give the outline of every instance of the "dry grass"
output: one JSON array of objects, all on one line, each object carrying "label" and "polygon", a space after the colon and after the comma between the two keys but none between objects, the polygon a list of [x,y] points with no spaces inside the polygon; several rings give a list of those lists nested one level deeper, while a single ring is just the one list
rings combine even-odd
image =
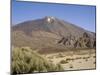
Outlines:
[{"label": "dry grass", "polygon": [[23,74],[27,73],[42,72],[46,72],[55,71],[59,71],[63,70],[63,69],[60,64],[56,64],[56,65],[50,62],[49,62],[43,57],[29,48],[27,47],[23,47],[25,48],[14,48],[12,51],[12,73],[15,74]]}]

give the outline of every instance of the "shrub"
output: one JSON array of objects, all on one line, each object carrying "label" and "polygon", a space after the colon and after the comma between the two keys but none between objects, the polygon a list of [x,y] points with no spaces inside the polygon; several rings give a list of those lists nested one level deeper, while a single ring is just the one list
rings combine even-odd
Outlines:
[{"label": "shrub", "polygon": [[59,52],[58,57],[64,57],[64,56],[61,52],[60,54]]},{"label": "shrub", "polygon": [[93,58],[96,58],[96,56],[93,56]]},{"label": "shrub", "polygon": [[74,58],[66,58],[66,61],[70,61],[75,59]]},{"label": "shrub", "polygon": [[49,62],[43,57],[29,48],[28,47],[25,47],[21,48],[14,48],[12,51],[12,68],[11,66],[12,70],[12,73],[15,74],[31,73],[38,72],[45,72],[54,71],[58,71],[63,70],[63,69],[60,64],[54,65],[56,64],[51,64],[53,63]]},{"label": "shrub", "polygon": [[70,64],[69,68],[73,68],[73,66],[74,65]]},{"label": "shrub", "polygon": [[96,60],[95,62],[92,63],[95,64],[96,64]]},{"label": "shrub", "polygon": [[69,62],[65,60],[61,60],[60,62],[61,64],[65,64]]},{"label": "shrub", "polygon": [[56,71],[63,71],[63,69],[61,65],[60,64],[59,62],[56,67]]}]

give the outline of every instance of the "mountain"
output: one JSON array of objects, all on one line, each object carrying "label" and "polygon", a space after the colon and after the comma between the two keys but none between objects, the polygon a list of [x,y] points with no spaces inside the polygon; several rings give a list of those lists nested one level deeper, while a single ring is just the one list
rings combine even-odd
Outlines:
[{"label": "mountain", "polygon": [[35,49],[39,50],[43,52],[50,51],[56,51],[65,50],[71,48],[94,48],[96,44],[95,44],[96,42],[95,37],[95,33],[93,32],[88,31],[71,23],[65,21],[51,16],[47,16],[41,19],[34,20],[28,21],[23,22],[16,25],[12,26],[12,45],[15,46],[21,47],[24,46],[28,46],[34,49]]}]

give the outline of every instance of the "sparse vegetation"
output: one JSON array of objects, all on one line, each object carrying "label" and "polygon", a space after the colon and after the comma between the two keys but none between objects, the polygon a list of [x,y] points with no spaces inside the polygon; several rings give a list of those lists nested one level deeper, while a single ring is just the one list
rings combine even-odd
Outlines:
[{"label": "sparse vegetation", "polygon": [[60,52],[54,57],[58,58],[62,58],[66,56],[62,53]]},{"label": "sparse vegetation", "polygon": [[95,62],[92,63],[95,64],[96,64],[96,60]]},{"label": "sparse vegetation", "polygon": [[53,56],[51,56],[47,58],[52,59],[53,59]]},{"label": "sparse vegetation", "polygon": [[81,59],[83,57],[76,57],[78,58],[74,58],[77,59]]},{"label": "sparse vegetation", "polygon": [[[20,23],[12,26],[12,33],[11,31],[12,37],[12,42],[11,42],[14,47],[16,46],[16,48],[13,48],[12,53],[12,73],[14,74],[18,74],[40,72],[41,72],[60,71],[70,69],[75,69],[80,68],[87,69],[88,65],[89,64],[90,69],[91,67],[92,66],[93,68],[96,62],[94,60],[95,59],[97,58],[94,55],[92,58],[93,60],[89,60],[91,59],[89,58],[96,52],[95,47],[96,49],[96,36],[95,38],[96,33],[95,32],[91,32],[86,30],[71,23],[67,22],[66,22],[63,20],[58,19],[54,17],[50,17],[48,16],[43,18],[35,20],[32,20]],[[29,47],[24,47],[24,46],[28,46]],[[89,57],[86,56],[88,55]],[[49,18],[49,22],[48,20]],[[85,60],[85,64],[84,62]],[[91,63],[87,63],[89,62]],[[90,64],[92,63],[92,65]],[[22,48],[19,48],[20,47]],[[39,53],[41,54],[38,54]],[[49,55],[50,54],[52,55]]]},{"label": "sparse vegetation", "polygon": [[74,58],[67,58],[66,61],[74,60]]},{"label": "sparse vegetation", "polygon": [[71,63],[69,68],[73,68],[73,65]]},{"label": "sparse vegetation", "polygon": [[24,47],[22,48],[14,48],[12,51],[12,73],[15,74],[31,73],[38,72],[46,72],[55,71],[59,71],[63,70],[63,69],[60,64],[54,65],[56,64],[51,64],[53,63],[49,62],[43,57],[29,48],[28,47]]},{"label": "sparse vegetation", "polygon": [[93,58],[96,58],[96,56],[93,56]]},{"label": "sparse vegetation", "polygon": [[88,61],[88,59],[85,59],[85,61]]},{"label": "sparse vegetation", "polygon": [[91,57],[83,57],[83,59],[89,59]]},{"label": "sparse vegetation", "polygon": [[65,64],[69,62],[65,60],[61,60],[60,62],[61,64]]},{"label": "sparse vegetation", "polygon": [[64,56],[61,52],[60,54],[59,52],[58,57],[64,57]]}]

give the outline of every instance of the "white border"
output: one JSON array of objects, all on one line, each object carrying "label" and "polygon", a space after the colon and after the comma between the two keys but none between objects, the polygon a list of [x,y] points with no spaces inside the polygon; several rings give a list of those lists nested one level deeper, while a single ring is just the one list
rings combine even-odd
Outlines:
[{"label": "white border", "polygon": [[90,5],[95,5],[96,3],[96,1],[94,0],[16,0],[19,1],[33,1],[40,2],[44,2],[57,3],[64,3],[77,4]]},{"label": "white border", "polygon": [[[7,75],[11,73],[9,73],[10,71],[10,0],[0,0],[0,75]],[[100,73],[100,49],[99,51],[100,47],[100,28],[99,30],[100,26],[100,3],[99,5],[100,1],[100,0],[34,0],[32,1],[50,2],[63,3],[76,4],[91,5],[96,5],[97,9],[97,17],[96,15],[97,19],[96,17],[97,22],[96,27],[97,33],[96,31],[97,35],[97,70],[92,70],[76,71],[60,72],[47,73],[35,74],[32,75],[36,75],[85,75],[83,74],[90,75],[99,75]],[[31,1],[33,0],[29,0]]]},{"label": "white border", "polygon": [[0,0],[0,75],[5,75],[9,74],[10,70],[10,0]]}]

